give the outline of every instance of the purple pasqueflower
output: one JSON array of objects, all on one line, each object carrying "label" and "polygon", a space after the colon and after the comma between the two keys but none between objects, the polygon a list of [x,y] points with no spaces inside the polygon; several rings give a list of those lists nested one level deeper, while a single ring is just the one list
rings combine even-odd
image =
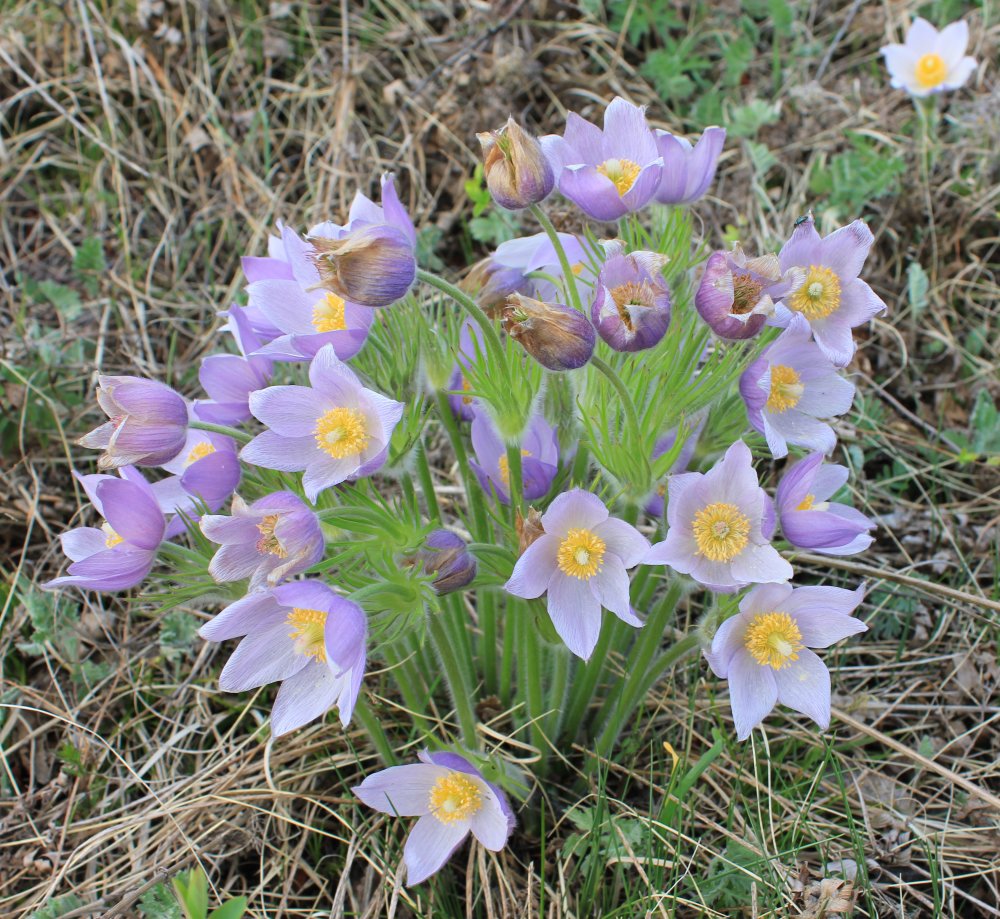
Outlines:
[{"label": "purple pasqueflower", "polygon": [[462,589],[474,580],[477,572],[477,562],[468,550],[466,542],[454,532],[442,528],[432,531],[425,540],[419,554],[425,575],[433,576],[432,587],[437,595],[444,595]]},{"label": "purple pasqueflower", "polygon": [[219,642],[238,637],[242,639],[220,674],[219,687],[225,692],[241,692],[277,681],[282,681],[271,711],[271,729],[274,736],[282,735],[324,715],[335,703],[338,707],[341,724],[347,727],[358,697],[365,668],[367,620],[360,606],[338,595],[318,581],[305,580],[288,583],[266,591],[256,591],[231,604],[202,626],[198,633],[207,640]]},{"label": "purple pasqueflower", "polygon": [[418,816],[405,844],[403,856],[407,869],[407,886],[420,883],[440,869],[470,833],[490,851],[499,851],[504,847],[515,825],[515,817],[505,794],[498,786],[487,781],[478,769],[457,753],[421,751],[418,755],[419,763],[390,767],[369,776],[351,790],[361,801],[378,812],[398,816]]},{"label": "purple pasqueflower", "polygon": [[854,355],[855,345],[851,330],[886,309],[886,305],[859,276],[875,238],[863,221],[858,220],[821,238],[810,215],[797,226],[779,254],[780,265],[783,273],[795,268],[805,269],[805,277],[801,285],[777,303],[769,324],[788,328],[796,312],[807,321],[820,349],[837,366],[846,366]]},{"label": "purple pasqueflower", "polygon": [[545,368],[556,372],[577,369],[587,363],[592,356],[596,342],[596,334],[592,323],[580,312],[559,303],[549,303],[516,294],[510,295],[501,309],[501,324],[505,332],[522,345],[526,352]]},{"label": "purple pasqueflower", "polygon": [[715,675],[729,681],[730,699],[738,740],[744,740],[778,702],[808,716],[824,730],[830,725],[830,676],[827,667],[810,648],[825,648],[851,635],[868,630],[867,626],[852,615],[864,598],[864,586],[853,591],[827,586],[794,588],[789,584],[765,584],[752,589],[740,602],[739,613],[722,623],[705,655]]},{"label": "purple pasqueflower", "polygon": [[713,181],[726,135],[725,128],[713,126],[705,129],[698,141],[694,146],[685,138],[657,129],[654,133],[658,151],[663,161],[662,177],[656,192],[656,201],[662,204],[688,204],[703,196]]},{"label": "purple pasqueflower", "polygon": [[309,369],[310,386],[273,386],[250,394],[250,408],[254,415],[270,429],[258,435],[242,449],[241,458],[254,465],[284,471],[304,471],[302,483],[306,496],[314,503],[319,492],[341,482],[370,475],[384,464],[391,435],[402,414],[404,405],[362,386],[353,371],[338,359],[332,345],[326,345],[314,356]]},{"label": "purple pasqueflower", "polygon": [[551,192],[554,185],[553,172],[537,138],[527,132],[510,116],[505,126],[498,131],[477,133],[484,159],[483,171],[487,186],[494,201],[500,206],[509,210],[520,210],[543,201]]},{"label": "purple pasqueflower", "polygon": [[469,394],[471,388],[466,378],[467,369],[475,362],[477,356],[483,349],[479,327],[470,320],[466,320],[460,330],[458,351],[456,357],[456,363],[449,380],[449,389],[453,391],[447,397],[452,412],[457,419],[463,421],[472,421],[475,398]]},{"label": "purple pasqueflower", "polygon": [[102,474],[77,476],[93,506],[106,521],[99,527],[78,527],[63,533],[60,537],[64,553],[72,560],[67,575],[50,580],[43,585],[46,589],[73,586],[91,590],[113,592],[135,587],[148,575],[156,559],[157,550],[165,535],[166,521],[149,484],[138,470],[130,466],[119,468],[120,477]]},{"label": "purple pasqueflower", "polygon": [[769,542],[773,527],[773,511],[753,469],[751,452],[742,441],[736,441],[708,473],[687,473],[671,476],[668,481],[667,529],[666,538],[653,546],[644,560],[644,564],[665,564],[717,592],[732,592],[751,583],[784,582],[792,576],[792,567]]},{"label": "purple pasqueflower", "polygon": [[855,386],[840,374],[820,347],[810,340],[810,327],[802,316],[794,316],[788,327],[741,375],[739,385],[751,426],[765,437],[773,456],[779,458],[786,456],[790,444],[828,453],[835,446],[836,436],[830,425],[821,420],[843,414],[851,408],[855,392]]},{"label": "purple pasqueflower", "polygon": [[599,335],[613,349],[620,352],[634,352],[654,347],[663,339],[670,321],[671,311],[670,292],[662,276],[662,269],[667,257],[652,252],[636,251],[627,255],[617,254],[611,255],[600,269],[591,306],[591,319]]},{"label": "purple pasqueflower", "polygon": [[649,549],[649,542],[630,523],[610,517],[606,505],[595,495],[579,488],[559,494],[540,519],[545,533],[529,545],[517,562],[504,590],[516,596],[533,599],[547,592],[547,608],[554,627],[571,652],[584,659],[589,659],[596,644],[601,626],[601,608],[606,608],[627,624],[638,627],[643,624],[631,608],[628,570],[641,562]]},{"label": "purple pasqueflower", "polygon": [[[510,473],[506,446],[485,408],[478,404],[472,406],[471,440],[477,460],[470,460],[470,465],[486,494],[494,494],[501,503],[510,504]],[[521,439],[522,475],[522,494],[526,501],[538,500],[548,493],[558,471],[559,449],[555,427],[549,424],[541,413],[536,413],[529,422]]]},{"label": "purple pasqueflower", "polygon": [[205,515],[200,522],[201,530],[208,539],[220,545],[209,565],[208,571],[217,582],[228,582],[250,578],[249,591],[272,586],[317,564],[323,557],[325,543],[318,517],[292,492],[282,491],[270,494],[248,505],[240,496],[234,496],[231,515]]},{"label": "purple pasqueflower", "polygon": [[572,112],[568,114],[564,136],[548,135],[540,141],[553,169],[559,191],[595,220],[612,221],[644,207],[653,197],[661,180],[663,161],[653,134],[646,120],[644,107],[636,106],[617,96],[605,109],[603,130]]},{"label": "purple pasqueflower", "polygon": [[738,242],[731,252],[717,251],[708,258],[695,298],[695,305],[700,315],[719,337],[734,340],[748,339],[758,334],[775,308],[775,301],[794,293],[801,285],[805,277],[805,269],[793,266],[783,273],[777,256],[772,254],[748,259]]},{"label": "purple pasqueflower", "polygon": [[874,540],[868,532],[876,527],[876,523],[852,507],[827,500],[846,483],[850,472],[846,467],[836,464],[823,464],[823,453],[815,452],[797,462],[784,473],[777,487],[775,501],[782,531],[785,537],[794,547],[839,556],[856,554],[868,548]]},{"label": "purple pasqueflower", "polygon": [[98,378],[97,401],[110,420],[77,440],[79,445],[104,451],[97,463],[101,469],[115,469],[127,465],[158,466],[170,461],[183,449],[187,435],[188,407],[185,399],[167,385],[157,381],[129,376],[102,376]]},{"label": "purple pasqueflower", "polygon": [[955,21],[939,31],[925,19],[917,17],[908,30],[903,44],[892,43],[880,49],[891,77],[891,86],[904,90],[917,98],[961,88],[978,66],[975,58],[965,55],[969,36],[967,23],[963,20]]},{"label": "purple pasqueflower", "polygon": [[[707,414],[701,413],[692,427],[690,427],[681,449],[669,470],[667,476],[679,474],[686,472],[694,455],[698,441],[707,421]],[[665,507],[666,479],[663,484],[659,485],[646,500],[644,507],[647,514],[656,518],[662,517]],[[655,460],[671,451],[676,443],[678,428],[673,428],[657,440],[651,458]]]}]

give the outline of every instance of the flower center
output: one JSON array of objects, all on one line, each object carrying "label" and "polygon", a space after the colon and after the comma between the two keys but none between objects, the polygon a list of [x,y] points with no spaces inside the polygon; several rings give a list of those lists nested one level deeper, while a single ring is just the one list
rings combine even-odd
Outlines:
[{"label": "flower center", "polygon": [[469,819],[482,808],[482,793],[478,784],[462,772],[452,771],[436,780],[429,793],[429,812],[442,823],[447,824]]},{"label": "flower center", "polygon": [[105,522],[101,524],[101,529],[104,533],[106,537],[105,542],[106,547],[110,549],[124,542],[124,539],[113,529],[109,523]]},{"label": "flower center", "polygon": [[751,622],[745,634],[745,646],[758,664],[779,670],[798,659],[798,653],[803,647],[801,632],[792,618],[788,613],[775,611],[756,615]]},{"label": "flower center", "polygon": [[281,518],[278,514],[266,515],[256,526],[261,535],[255,547],[259,553],[275,555],[279,558],[286,558],[288,553],[281,544],[275,533],[275,528]]},{"label": "flower center", "polygon": [[338,407],[325,412],[318,420],[314,434],[318,447],[336,459],[342,459],[348,456],[361,453],[367,447],[368,435],[364,416],[359,411],[344,407]]},{"label": "flower center", "polygon": [[320,663],[326,663],[325,628],[327,613],[321,610],[302,608],[294,608],[287,616],[286,623],[293,628],[289,636],[295,643],[295,650],[300,654],[309,656]]},{"label": "flower center", "polygon": [[654,293],[649,283],[644,281],[640,283],[630,282],[611,288],[610,293],[615,303],[621,321],[630,332],[634,331],[634,326],[627,308],[632,305],[648,307],[654,303]]},{"label": "flower center", "polygon": [[312,317],[312,324],[318,333],[346,330],[345,312],[345,300],[333,293],[327,293],[325,297],[314,306]]},{"label": "flower center", "polygon": [[803,500],[794,508],[798,511],[805,511],[813,509],[815,498],[815,494],[807,494]]},{"label": "flower center", "polygon": [[557,565],[564,574],[583,580],[591,578],[602,568],[606,546],[605,542],[590,530],[571,528],[561,543],[557,552]]},{"label": "flower center", "polygon": [[[498,460],[499,474],[501,480],[504,485],[509,488],[510,482],[510,476],[509,461],[507,455],[503,453]],[[522,457],[529,457],[533,455],[529,451],[522,449],[521,452]]]},{"label": "flower center", "polygon": [[217,451],[212,443],[206,440],[198,442],[190,451],[185,460],[185,466],[189,466],[195,462]]},{"label": "flower center", "polygon": [[698,552],[712,561],[730,561],[742,552],[749,540],[750,524],[749,518],[743,514],[737,506],[723,502],[717,502],[706,506],[695,514],[692,526],[693,535],[698,548]]},{"label": "flower center", "polygon": [[833,270],[824,266],[812,265],[802,286],[790,298],[789,304],[792,309],[801,313],[809,320],[819,320],[827,317],[839,307],[841,300],[841,287],[839,278]]},{"label": "flower center", "polygon": [[609,179],[615,186],[620,196],[628,192],[632,187],[641,171],[641,167],[632,160],[612,158],[605,161],[596,168],[598,173]]},{"label": "flower center", "polygon": [[804,387],[796,370],[786,365],[772,365],[770,372],[770,392],[766,405],[768,411],[774,413],[782,413],[796,406],[804,393]]},{"label": "flower center", "polygon": [[917,84],[923,89],[929,89],[939,86],[947,78],[947,66],[941,55],[933,52],[922,55],[918,60],[914,71]]},{"label": "flower center", "polygon": [[734,300],[731,313],[735,315],[743,315],[752,311],[759,301],[764,285],[762,281],[755,279],[748,273],[733,276]]}]

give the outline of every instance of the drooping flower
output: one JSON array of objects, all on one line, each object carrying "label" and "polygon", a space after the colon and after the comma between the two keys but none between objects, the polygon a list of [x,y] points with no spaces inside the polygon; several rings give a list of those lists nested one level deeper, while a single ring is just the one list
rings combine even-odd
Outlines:
[{"label": "drooping flower", "polygon": [[464,588],[475,579],[477,571],[477,562],[468,550],[466,542],[454,532],[444,529],[436,529],[428,535],[421,549],[420,554],[425,574],[435,576],[431,586],[438,595],[445,595]]},{"label": "drooping flower", "polygon": [[768,324],[786,328],[797,313],[807,321],[820,348],[835,365],[846,366],[856,351],[851,329],[864,323],[886,308],[885,304],[859,276],[875,237],[860,219],[821,239],[810,216],[797,226],[779,254],[782,272],[804,267],[806,278],[777,304]]},{"label": "drooping flower", "polygon": [[514,827],[515,817],[506,796],[498,786],[485,780],[480,771],[464,757],[454,753],[421,751],[418,755],[419,763],[391,767],[369,776],[352,790],[362,802],[380,812],[396,816],[418,816],[404,846],[404,859],[407,869],[407,886],[418,884],[440,869],[470,833],[490,851],[499,851],[504,847]]},{"label": "drooping flower", "polygon": [[[680,474],[686,472],[694,455],[698,441],[707,421],[707,414],[701,414],[693,424],[667,476]],[[662,517],[665,507],[666,479],[663,484],[657,487],[647,499],[644,506],[646,513],[655,518]],[[655,460],[669,452],[675,445],[678,431],[675,427],[657,440],[655,444],[652,459]]]},{"label": "drooping flower", "polygon": [[183,449],[187,435],[188,407],[183,397],[165,384],[152,380],[129,376],[99,376],[97,398],[99,404],[110,420],[78,440],[79,445],[104,451],[97,463],[101,469],[115,469],[127,465],[156,466],[170,461]]},{"label": "drooping flower", "polygon": [[705,129],[695,146],[685,138],[657,129],[654,133],[658,151],[663,161],[662,177],[656,191],[656,200],[663,204],[689,204],[701,197],[706,193],[714,178],[726,135],[725,128],[712,126]]},{"label": "drooping flower", "polygon": [[649,543],[632,525],[610,516],[604,503],[595,495],[581,489],[574,489],[558,496],[541,517],[545,534],[530,544],[518,560],[504,589],[516,596],[532,599],[547,593],[547,608],[554,627],[571,652],[584,659],[590,658],[597,641],[602,622],[601,609],[606,608],[627,624],[638,627],[643,624],[631,609],[628,570],[641,562],[649,550]]},{"label": "drooping flower", "polygon": [[[500,435],[485,409],[479,405],[473,405],[472,412],[471,439],[477,460],[470,460],[470,465],[486,494],[495,494],[502,504],[508,504],[510,499],[510,472],[506,447]],[[547,494],[558,471],[559,449],[555,428],[539,413],[533,416],[525,430],[521,443],[522,487],[524,499],[530,501],[536,500]]]},{"label": "drooping flower", "polygon": [[742,441],[737,441],[708,473],[687,473],[671,476],[668,481],[667,529],[666,538],[652,547],[644,560],[644,564],[665,564],[718,592],[731,592],[752,583],[784,582],[792,576],[792,567],[769,542],[769,530],[773,530],[773,511],[769,511],[769,500],[758,482],[750,451]]},{"label": "drooping flower", "polygon": [[487,186],[494,201],[502,207],[511,210],[519,210],[541,202],[551,193],[554,185],[554,177],[552,168],[543,152],[538,139],[528,133],[509,117],[505,127],[498,131],[477,134],[484,158],[484,174]]},{"label": "drooping flower", "polygon": [[577,369],[588,362],[593,354],[596,338],[594,327],[584,314],[562,304],[545,302],[514,293],[508,298],[501,311],[501,323],[504,331],[522,345],[527,353],[549,370],[558,371]]},{"label": "drooping flower", "polygon": [[867,630],[866,625],[852,615],[864,598],[863,585],[853,591],[834,587],[811,587],[793,588],[790,584],[775,585],[768,584],[755,587],[740,602],[738,614],[725,621],[717,631],[705,656],[716,675],[729,681],[730,698],[738,739],[743,741],[778,702],[808,716],[824,730],[830,725],[830,675],[824,663],[810,648],[825,648],[849,636]]},{"label": "drooping flower", "polygon": [[817,344],[811,341],[809,325],[802,316],[794,316],[786,330],[742,374],[739,385],[752,427],[764,435],[774,458],[786,457],[790,444],[828,453],[836,444],[836,436],[830,425],[821,420],[843,414],[850,409],[855,394],[855,386],[842,376]]},{"label": "drooping flower", "polygon": [[635,352],[653,347],[661,341],[670,322],[671,310],[670,293],[661,273],[665,257],[652,252],[637,251],[626,255],[616,254],[607,259],[599,272],[591,309],[591,319],[602,339],[614,350],[622,352]]},{"label": "drooping flower", "polygon": [[101,474],[77,476],[93,506],[106,521],[99,527],[78,527],[63,533],[60,538],[63,550],[72,562],[64,576],[53,579],[42,585],[48,590],[72,585],[89,590],[116,592],[136,586],[148,575],[156,559],[157,549],[164,538],[166,521],[149,484],[137,469],[126,465],[119,470],[121,477]]},{"label": "drooping flower", "polygon": [[795,547],[832,555],[851,555],[866,550],[874,540],[869,532],[877,525],[862,513],[849,506],[827,500],[846,483],[850,472],[846,467],[836,464],[825,464],[823,453],[816,452],[799,461],[785,472],[777,487],[775,501],[782,531],[786,539]]},{"label": "drooping flower", "polygon": [[209,572],[216,581],[227,582],[250,578],[249,590],[254,591],[266,586],[272,587],[284,580],[313,566],[323,559],[324,539],[317,516],[293,492],[274,492],[248,505],[240,496],[234,496],[231,515],[205,515],[200,522],[201,530],[207,538],[220,545],[209,565]]},{"label": "drooping flower", "polygon": [[220,674],[219,687],[225,692],[241,692],[281,680],[271,713],[271,731],[280,736],[323,715],[336,704],[342,726],[348,726],[364,676],[367,632],[366,616],[358,605],[338,595],[318,581],[296,581],[267,590],[254,592],[226,607],[198,631],[207,640],[219,642],[238,637],[242,639]]},{"label": "drooping flower", "polygon": [[642,208],[653,198],[661,179],[663,160],[642,108],[617,97],[605,109],[603,130],[572,112],[568,114],[564,136],[549,135],[541,139],[541,144],[552,166],[559,191],[595,220],[611,221]]},{"label": "drooping flower", "polygon": [[908,30],[904,44],[891,43],[881,49],[894,88],[905,90],[913,96],[920,97],[961,88],[975,70],[978,62],[965,54],[969,39],[967,22],[960,20],[950,24],[940,31],[923,18],[917,18]]},{"label": "drooping flower", "polygon": [[302,483],[306,496],[314,503],[320,491],[341,482],[370,475],[384,464],[392,432],[402,415],[404,406],[362,386],[353,371],[338,359],[331,345],[325,345],[313,359],[309,371],[310,386],[273,386],[250,394],[250,408],[254,415],[268,427],[242,449],[241,458],[254,465],[285,471],[304,471]]}]

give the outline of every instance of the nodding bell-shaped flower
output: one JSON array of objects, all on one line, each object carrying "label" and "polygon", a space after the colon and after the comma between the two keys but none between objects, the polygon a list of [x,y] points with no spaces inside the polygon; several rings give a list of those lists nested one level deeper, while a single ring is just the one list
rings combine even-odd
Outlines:
[{"label": "nodding bell-shaped flower", "polygon": [[591,312],[591,319],[602,339],[613,349],[620,352],[633,352],[652,348],[660,342],[666,333],[671,314],[670,293],[660,271],[666,258],[653,252],[635,252],[628,255],[614,254],[605,262],[598,276]]},{"label": "nodding bell-shaped flower", "polygon": [[436,529],[428,536],[420,553],[426,575],[434,575],[432,586],[436,594],[440,596],[460,590],[472,582],[477,572],[477,562],[469,552],[466,543],[460,536],[446,529]]},{"label": "nodding bell-shaped flower", "polygon": [[593,325],[583,314],[562,304],[545,302],[514,293],[508,298],[501,312],[501,323],[505,332],[521,344],[532,357],[549,370],[560,371],[576,369],[586,364],[592,356],[596,341],[596,335]]},{"label": "nodding bell-shaped flower", "polygon": [[554,185],[554,173],[537,139],[519,126],[511,116],[502,130],[476,134],[483,151],[486,184],[495,202],[507,210],[518,210],[543,201],[551,192]]}]

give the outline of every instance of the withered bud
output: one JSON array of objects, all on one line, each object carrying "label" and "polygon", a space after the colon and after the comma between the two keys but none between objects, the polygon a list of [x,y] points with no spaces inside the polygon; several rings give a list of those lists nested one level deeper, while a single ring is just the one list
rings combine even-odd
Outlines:
[{"label": "withered bud", "polygon": [[495,202],[505,209],[518,210],[540,202],[550,194],[554,185],[554,172],[537,139],[522,129],[510,116],[505,126],[499,131],[486,132],[477,134],[484,156],[484,170],[487,186]]},{"label": "withered bud", "polygon": [[508,296],[515,292],[522,292],[530,286],[530,280],[517,268],[505,266],[490,258],[486,258],[475,264],[459,285],[466,293],[470,294],[489,317],[496,319]]},{"label": "withered bud", "polygon": [[308,240],[314,248],[313,259],[321,278],[317,287],[329,290],[348,301],[370,307],[385,307],[402,298],[414,282],[416,273],[416,261],[412,242],[401,229],[388,225],[374,225],[364,227],[338,240],[321,237],[312,237]]},{"label": "withered bud", "polygon": [[527,548],[544,534],[544,530],[541,520],[541,514],[533,507],[529,507],[526,518],[518,511],[516,517],[515,524],[519,545],[518,556],[523,555]]},{"label": "withered bud", "polygon": [[588,318],[581,313],[561,304],[550,304],[515,293],[509,296],[501,311],[501,323],[504,331],[521,344],[530,355],[546,368],[556,371],[577,369],[589,361],[594,351],[596,336],[595,330]]}]

